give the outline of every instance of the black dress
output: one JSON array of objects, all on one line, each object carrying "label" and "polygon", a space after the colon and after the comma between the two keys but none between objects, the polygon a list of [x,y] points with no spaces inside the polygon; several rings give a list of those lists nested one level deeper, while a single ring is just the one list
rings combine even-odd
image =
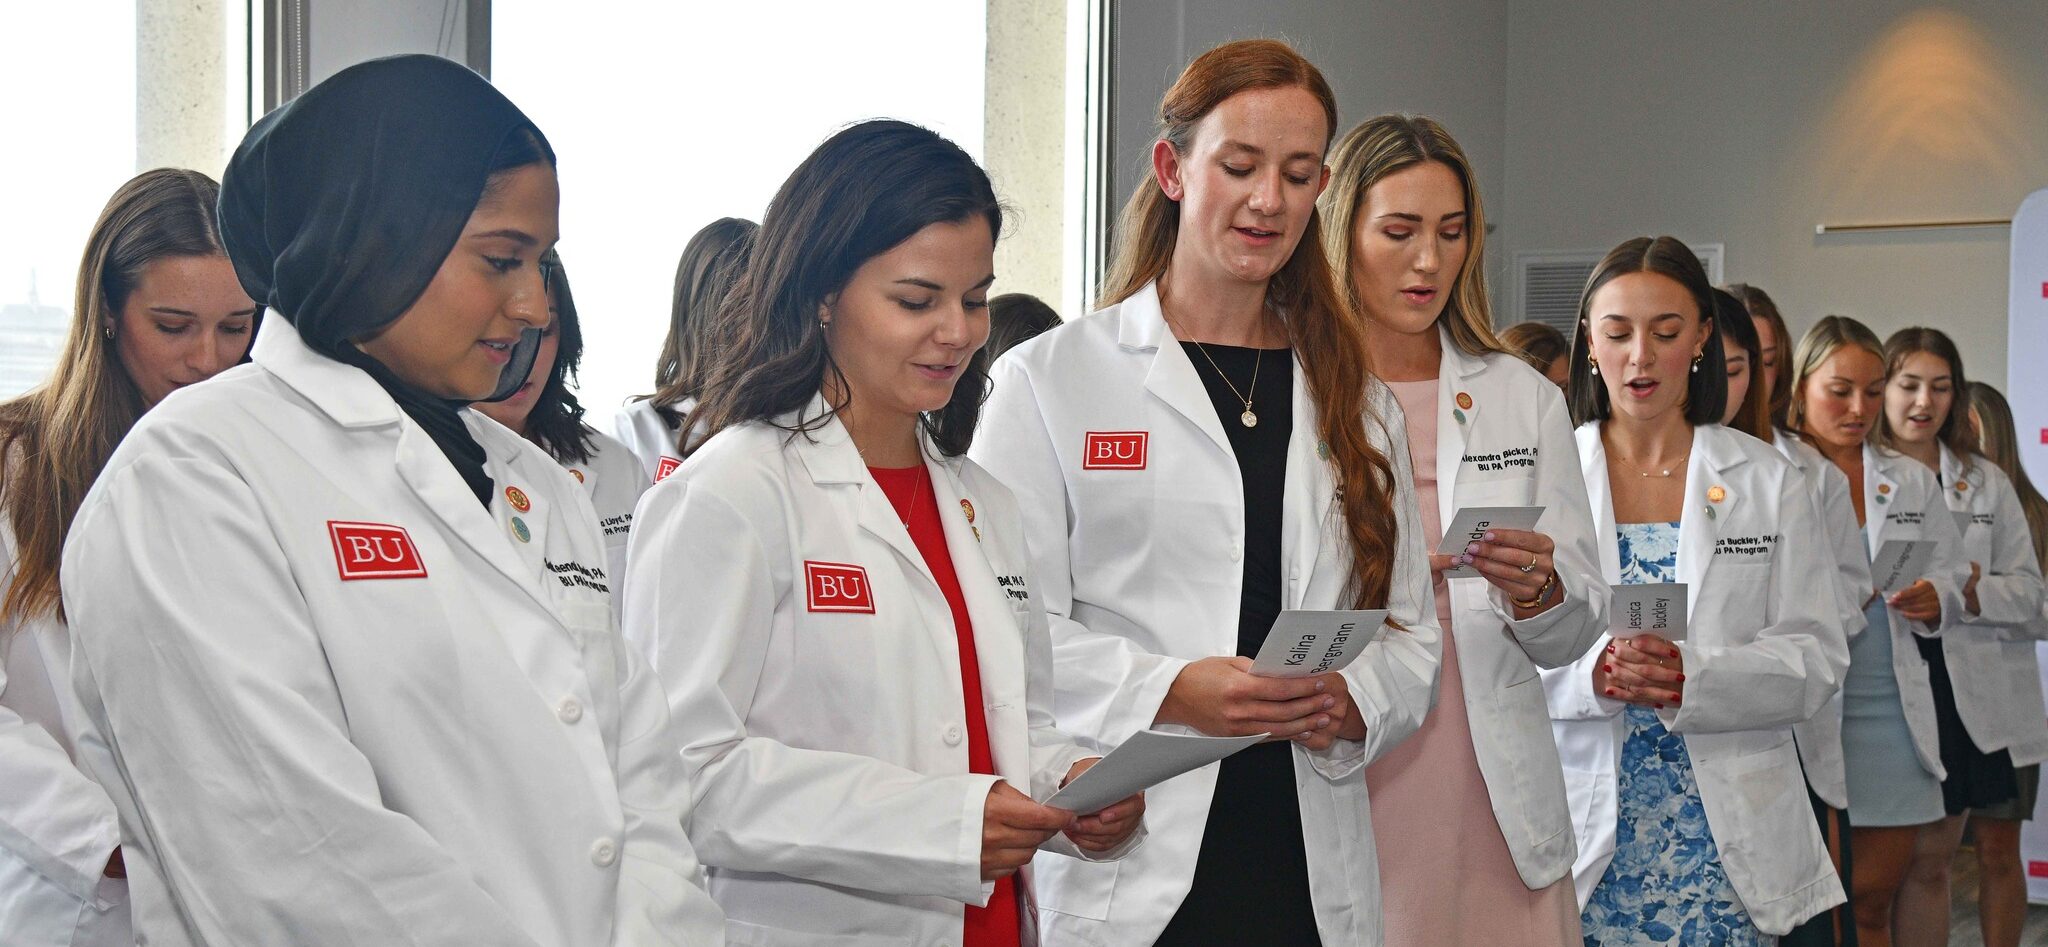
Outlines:
[{"label": "black dress", "polygon": [[[1190,892],[1156,943],[1160,945],[1247,945],[1290,947],[1320,945],[1310,895],[1302,826],[1290,742],[1257,744],[1222,761]],[[1208,345],[1181,343],[1209,393],[1236,458],[1243,480],[1245,528],[1237,654],[1254,657],[1283,606],[1282,528],[1288,443],[1291,435],[1294,360],[1291,351]],[[1246,428],[1239,419],[1246,407],[1224,381],[1252,396],[1258,425]]]},{"label": "black dress", "polygon": [[1927,661],[1938,734],[1939,753],[1947,776],[1942,785],[1945,811],[1948,816],[1960,815],[1973,808],[1982,808],[2009,802],[2020,796],[2017,773],[2008,750],[2001,749],[1987,754],[1976,745],[1960,716],[1941,638],[1914,637],[1921,657]]}]

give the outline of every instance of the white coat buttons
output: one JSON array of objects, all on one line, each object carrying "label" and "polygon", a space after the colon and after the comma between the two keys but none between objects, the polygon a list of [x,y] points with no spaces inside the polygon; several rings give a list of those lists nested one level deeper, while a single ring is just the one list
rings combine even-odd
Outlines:
[{"label": "white coat buttons", "polygon": [[1230,558],[1232,562],[1240,561],[1242,557],[1242,547],[1238,545],[1233,545],[1230,552]]},{"label": "white coat buttons", "polygon": [[600,838],[591,846],[590,857],[593,864],[601,868],[607,868],[613,865],[617,857],[617,843],[611,838]]},{"label": "white coat buttons", "polygon": [[960,744],[964,735],[960,726],[956,725],[949,725],[944,732],[943,737],[945,743],[950,746],[956,746]]},{"label": "white coat buttons", "polygon": [[573,698],[565,698],[559,704],[557,710],[558,717],[564,724],[573,725],[579,722],[583,715],[583,710],[579,702]]}]

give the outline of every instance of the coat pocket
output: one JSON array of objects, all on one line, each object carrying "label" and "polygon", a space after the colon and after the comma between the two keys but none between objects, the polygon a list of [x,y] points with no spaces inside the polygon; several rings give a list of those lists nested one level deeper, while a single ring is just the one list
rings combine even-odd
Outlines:
[{"label": "coat pocket", "polygon": [[1042,910],[1102,922],[1108,918],[1121,862],[1096,862],[1060,855],[1049,855],[1033,859],[1033,876],[1038,905]]}]

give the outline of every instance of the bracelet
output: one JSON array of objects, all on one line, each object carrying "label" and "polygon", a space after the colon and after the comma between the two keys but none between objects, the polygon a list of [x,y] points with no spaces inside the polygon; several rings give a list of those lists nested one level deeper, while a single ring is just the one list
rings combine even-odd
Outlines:
[{"label": "bracelet", "polygon": [[1518,608],[1533,609],[1543,604],[1550,596],[1556,585],[1557,573],[1553,570],[1548,576],[1536,595],[1531,599],[1527,601],[1511,598],[1511,602]]}]

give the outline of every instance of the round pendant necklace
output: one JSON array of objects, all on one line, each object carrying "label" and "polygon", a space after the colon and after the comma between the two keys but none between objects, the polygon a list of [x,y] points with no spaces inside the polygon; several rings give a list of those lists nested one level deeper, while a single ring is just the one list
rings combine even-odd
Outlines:
[{"label": "round pendant necklace", "polygon": [[[1199,341],[1189,340],[1193,342],[1220,379],[1224,382],[1236,399],[1243,403],[1244,409],[1240,416],[1240,423],[1247,428],[1253,428],[1258,424],[1258,418],[1253,409],[1253,399],[1238,390],[1229,378],[1220,368]],[[1256,393],[1256,384],[1263,357],[1263,349],[1256,349],[1254,372],[1249,386],[1254,396]]]}]

